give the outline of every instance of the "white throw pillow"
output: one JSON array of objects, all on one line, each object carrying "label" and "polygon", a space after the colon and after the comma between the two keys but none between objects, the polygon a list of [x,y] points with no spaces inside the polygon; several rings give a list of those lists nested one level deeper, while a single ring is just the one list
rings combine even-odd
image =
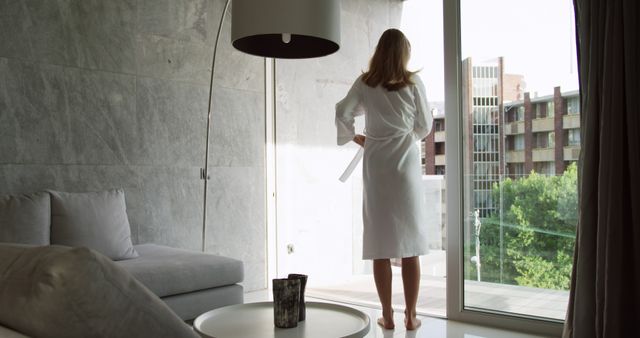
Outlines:
[{"label": "white throw pillow", "polygon": [[119,337],[196,338],[194,331],[168,308],[166,304],[122,268],[105,256],[86,248],[72,248],[59,246],[32,247],[4,244],[0,245],[0,324],[32,337],[54,337],[77,338],[94,337],[98,338]]},{"label": "white throw pillow", "polygon": [[46,245],[50,244],[50,221],[51,217],[50,200],[49,194],[44,192],[29,194],[0,196],[0,242],[16,243],[38,245]]},{"label": "white throw pillow", "polygon": [[94,250],[114,260],[121,260],[139,257],[131,242],[131,232],[126,209],[124,191],[120,189],[97,192],[75,193],[51,191],[51,244],[78,247],[84,246]]}]

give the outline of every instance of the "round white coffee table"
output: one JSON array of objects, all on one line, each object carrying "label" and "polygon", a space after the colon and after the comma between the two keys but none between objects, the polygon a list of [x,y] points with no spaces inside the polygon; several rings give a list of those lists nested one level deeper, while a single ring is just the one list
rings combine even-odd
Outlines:
[{"label": "round white coffee table", "polygon": [[239,338],[243,337],[250,338],[262,337],[266,338],[273,337],[283,338],[314,337],[322,338],[333,337],[364,337],[370,330],[370,320],[368,315],[356,309],[336,304],[317,302],[306,302],[306,320],[298,323],[297,327],[288,329],[276,328],[274,324],[273,302],[260,302],[235,305],[224,307],[207,312],[197,317],[194,321],[194,328],[202,337],[219,338]]}]

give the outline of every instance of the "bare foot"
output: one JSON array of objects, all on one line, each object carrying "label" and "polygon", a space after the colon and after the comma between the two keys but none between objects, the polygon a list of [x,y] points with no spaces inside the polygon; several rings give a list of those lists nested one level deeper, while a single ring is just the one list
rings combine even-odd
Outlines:
[{"label": "bare foot", "polygon": [[417,318],[415,314],[411,316],[407,316],[406,310],[405,313],[405,321],[404,319],[406,329],[410,331],[415,330],[421,326],[421,320]]},{"label": "bare foot", "polygon": [[392,319],[391,320],[387,320],[383,317],[379,317],[377,321],[378,325],[379,325],[385,329],[389,330],[393,330],[395,327],[395,325]]}]

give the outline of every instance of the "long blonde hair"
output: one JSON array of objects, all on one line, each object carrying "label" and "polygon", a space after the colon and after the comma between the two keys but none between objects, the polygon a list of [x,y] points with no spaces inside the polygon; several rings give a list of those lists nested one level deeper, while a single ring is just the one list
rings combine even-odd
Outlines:
[{"label": "long blonde hair", "polygon": [[377,45],[375,52],[370,61],[369,66],[369,70],[363,74],[362,81],[370,87],[375,87],[381,85],[386,89],[390,91],[398,90],[408,85],[414,84],[410,77],[417,72],[408,71],[406,68],[410,57],[411,47],[409,41],[401,31],[397,29],[388,29],[382,34]]}]

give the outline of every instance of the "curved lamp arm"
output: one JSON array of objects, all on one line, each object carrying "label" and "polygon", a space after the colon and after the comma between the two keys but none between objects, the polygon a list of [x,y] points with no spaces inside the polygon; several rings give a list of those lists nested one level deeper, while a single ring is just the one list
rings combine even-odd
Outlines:
[{"label": "curved lamp arm", "polygon": [[204,167],[201,171],[201,178],[205,182],[204,186],[203,215],[202,240],[202,251],[206,252],[207,206],[208,182],[210,178],[208,170],[209,146],[209,142],[211,127],[212,108],[214,72],[216,56],[223,25],[230,2],[230,0],[226,0],[225,5],[220,20],[214,46],[211,68],[211,73],[208,100],[208,108],[206,132],[205,159]]}]

